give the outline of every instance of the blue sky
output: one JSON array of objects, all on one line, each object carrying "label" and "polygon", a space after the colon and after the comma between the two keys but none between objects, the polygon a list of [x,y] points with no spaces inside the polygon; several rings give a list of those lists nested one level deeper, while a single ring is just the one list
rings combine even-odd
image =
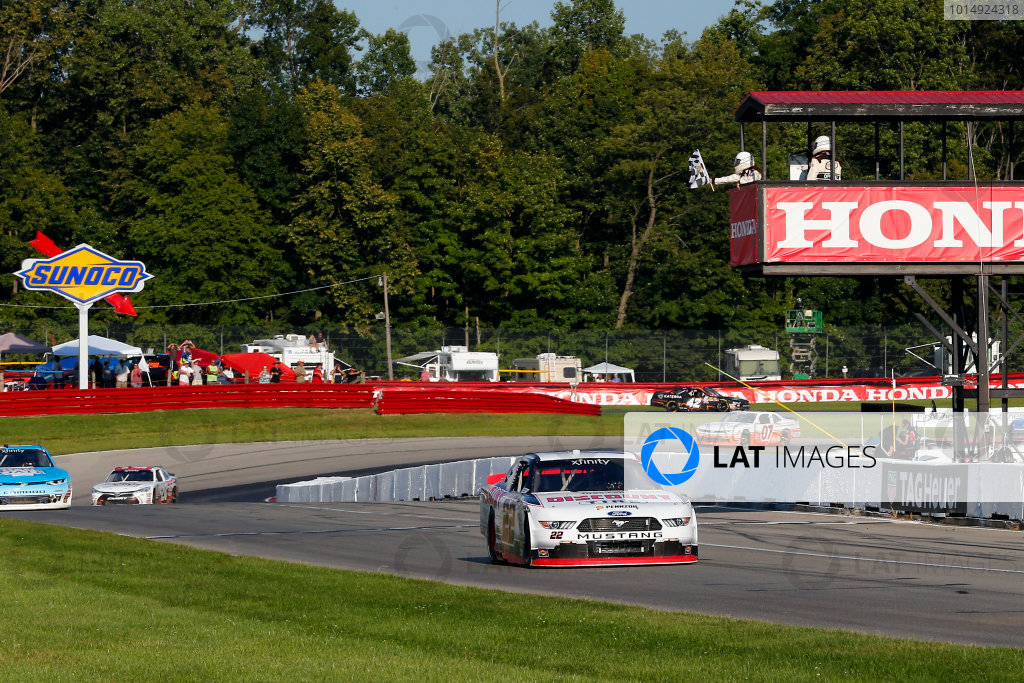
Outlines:
[{"label": "blue sky", "polygon": [[[360,21],[361,26],[376,34],[382,33],[388,28],[401,28],[409,34],[414,59],[425,64],[429,60],[430,49],[446,31],[453,35],[469,32],[477,28],[493,26],[495,17],[495,0],[335,0],[338,7],[354,12]],[[733,0],[617,0],[617,7],[625,13],[627,34],[642,33],[648,38],[659,39],[668,28],[686,32],[688,40],[696,40],[704,29],[732,8]],[[535,20],[545,26],[551,24],[550,15],[555,0],[502,0],[501,20],[523,25]]]}]

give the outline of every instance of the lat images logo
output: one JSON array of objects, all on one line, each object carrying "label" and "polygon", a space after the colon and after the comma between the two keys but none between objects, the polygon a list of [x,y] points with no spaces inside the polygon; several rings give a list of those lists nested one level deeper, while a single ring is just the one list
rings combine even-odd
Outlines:
[{"label": "lat images logo", "polygon": [[[644,470],[652,480],[660,484],[671,486],[682,484],[691,478],[697,470],[700,457],[698,446],[694,438],[689,433],[682,429],[673,427],[664,427],[656,430],[647,437],[641,449],[641,464]],[[662,442],[677,442],[687,459],[681,471],[663,473],[657,465],[654,459],[655,452]],[[674,448],[679,447],[673,444]]]}]

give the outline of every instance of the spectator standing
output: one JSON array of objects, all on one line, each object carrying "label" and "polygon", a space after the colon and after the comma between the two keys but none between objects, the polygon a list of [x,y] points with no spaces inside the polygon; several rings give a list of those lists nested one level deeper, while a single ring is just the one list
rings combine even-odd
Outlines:
[{"label": "spectator standing", "polygon": [[192,377],[192,386],[200,386],[204,384],[205,376],[202,368],[198,360],[193,360],[191,365]]},{"label": "spectator standing", "polygon": [[295,381],[298,383],[305,383],[307,379],[307,374],[305,366],[303,360],[299,360],[294,370],[295,374]]},{"label": "spectator standing", "polygon": [[102,387],[103,364],[97,357],[90,366],[90,370],[92,385],[93,389]]},{"label": "spectator standing", "polygon": [[419,381],[424,382],[429,382],[431,378],[431,374],[428,368],[424,367],[421,371]]},{"label": "spectator standing", "polygon": [[344,372],[342,368],[340,363],[336,363],[333,369],[333,383],[340,384],[344,382]]},{"label": "spectator standing", "polygon": [[272,368],[270,370],[270,383],[280,383],[283,372],[282,368],[280,366],[280,361],[275,361]]},{"label": "spectator standing", "polygon": [[231,367],[224,367],[221,371],[218,381],[223,384],[234,384],[234,373]]},{"label": "spectator standing", "polygon": [[178,380],[179,386],[183,386],[187,387],[191,384],[192,372],[190,365],[183,360],[179,363],[178,376]]},{"label": "spectator standing", "polygon": [[266,365],[264,365],[259,375],[259,384],[266,384],[271,382],[271,374]]},{"label": "spectator standing", "polygon": [[143,378],[142,375],[142,368],[137,362],[133,367],[130,374],[131,386],[134,388],[138,388],[142,387]]},{"label": "spectator standing", "polygon": [[130,367],[126,362],[124,363],[118,361],[114,369],[116,388],[127,388],[130,372]]},{"label": "spectator standing", "polygon": [[206,369],[206,385],[212,385],[217,384],[219,380],[220,369],[215,362],[211,362]]},{"label": "spectator standing", "polygon": [[324,374],[322,366],[318,365],[314,367],[312,375],[312,383],[320,384],[324,384]]}]

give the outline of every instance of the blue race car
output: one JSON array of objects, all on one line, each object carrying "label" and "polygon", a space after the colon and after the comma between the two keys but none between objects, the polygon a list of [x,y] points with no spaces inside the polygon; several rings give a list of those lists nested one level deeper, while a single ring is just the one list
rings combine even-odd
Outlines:
[{"label": "blue race car", "polygon": [[70,475],[66,470],[56,467],[48,451],[40,445],[20,446],[3,445],[0,449],[0,510],[65,509],[71,507],[72,487]]}]

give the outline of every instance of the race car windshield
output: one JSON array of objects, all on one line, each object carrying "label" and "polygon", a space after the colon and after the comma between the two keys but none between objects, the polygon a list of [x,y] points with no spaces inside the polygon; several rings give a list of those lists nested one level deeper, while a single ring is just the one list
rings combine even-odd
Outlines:
[{"label": "race car windshield", "polygon": [[105,482],[119,482],[126,481],[149,482],[154,480],[154,475],[152,471],[146,470],[116,470],[109,475]]},{"label": "race car windshield", "polygon": [[40,449],[4,449],[0,451],[0,467],[52,467],[54,466],[52,461],[46,452]]},{"label": "race car windshield", "polygon": [[575,459],[545,461],[541,462],[533,474],[530,490],[537,492],[581,491],[620,491],[624,489],[624,462],[622,458],[579,458]]}]

